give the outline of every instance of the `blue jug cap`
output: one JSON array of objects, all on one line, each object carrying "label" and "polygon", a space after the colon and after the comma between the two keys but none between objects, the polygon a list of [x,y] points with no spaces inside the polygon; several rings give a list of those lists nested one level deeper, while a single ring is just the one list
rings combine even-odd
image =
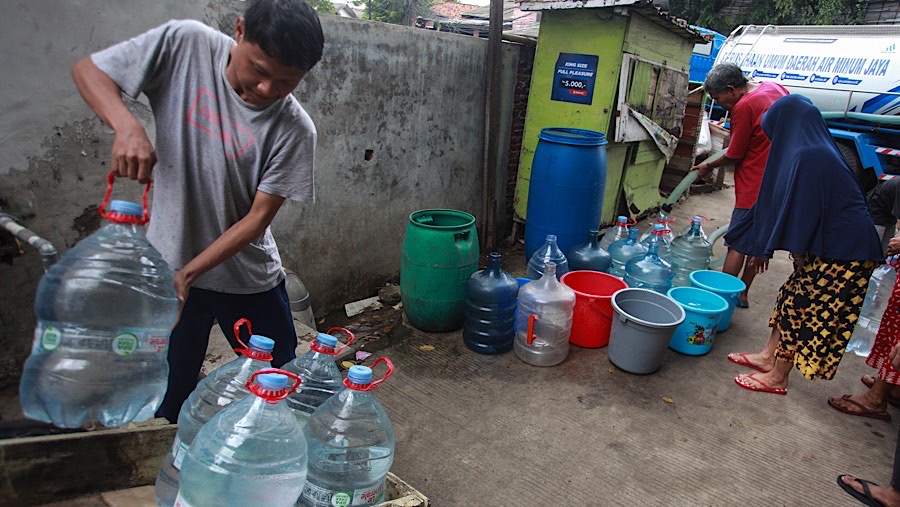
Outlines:
[{"label": "blue jug cap", "polygon": [[113,212],[141,217],[143,216],[143,207],[137,203],[121,200],[112,200],[109,204],[108,211]]},{"label": "blue jug cap", "polygon": [[622,222],[627,223],[627,217],[625,216],[618,216],[617,219],[617,223],[620,222]]},{"label": "blue jug cap", "polygon": [[267,374],[261,374],[256,377],[256,383],[264,388],[277,391],[287,388],[289,379],[286,375],[274,373]]},{"label": "blue jug cap", "polygon": [[331,348],[331,349],[335,348],[337,343],[337,339],[333,336],[323,333],[318,333],[316,340],[318,343],[324,347]]},{"label": "blue jug cap", "polygon": [[266,352],[271,352],[274,348],[274,340],[268,337],[261,335],[255,335],[251,335],[249,342],[249,346]]},{"label": "blue jug cap", "polygon": [[653,227],[654,230],[661,230],[665,228],[665,225],[661,223],[655,223]]},{"label": "blue jug cap", "polygon": [[354,365],[349,368],[347,378],[350,382],[363,385],[370,384],[372,381],[372,371],[369,367],[358,365]]}]

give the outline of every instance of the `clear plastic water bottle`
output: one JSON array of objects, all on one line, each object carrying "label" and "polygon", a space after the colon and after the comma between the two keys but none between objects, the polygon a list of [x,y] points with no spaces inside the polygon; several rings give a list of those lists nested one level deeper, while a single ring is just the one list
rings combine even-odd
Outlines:
[{"label": "clear plastic water bottle", "polygon": [[886,309],[897,278],[896,268],[890,264],[890,258],[888,263],[879,266],[875,269],[870,277],[865,298],[855,327],[846,351],[852,351],[859,356],[867,357],[871,351],[876,336],[881,323],[881,319]]},{"label": "clear plastic water bottle", "polygon": [[[314,411],[341,388],[342,382],[342,375],[335,362],[335,357],[354,341],[355,337],[352,332],[344,328],[335,327],[330,329],[325,333],[318,333],[317,338],[311,343],[309,351],[281,367],[286,371],[297,374],[302,380],[302,384],[287,398],[287,404],[297,418],[302,427]],[[337,331],[341,331],[349,336],[346,345],[336,349],[338,343],[337,338],[331,334]]]},{"label": "clear plastic water bottle", "polygon": [[625,269],[626,273],[624,280],[630,288],[646,288],[664,294],[670,289],[674,273],[670,264],[658,256],[661,242],[656,234],[650,237],[647,255],[634,258],[628,261]]},{"label": "clear plastic water bottle", "polygon": [[179,412],[177,433],[169,453],[164,459],[155,482],[155,498],[158,506],[167,507],[174,505],[179,488],[180,472],[184,459],[191,444],[202,426],[228,405],[251,394],[246,385],[252,374],[270,366],[275,341],[262,335],[250,335],[249,347],[240,340],[240,327],[246,323],[248,331],[252,332],[250,322],[246,319],[241,319],[234,324],[234,332],[238,342],[244,347],[236,350],[241,356],[221,366],[202,379],[191,393]]},{"label": "clear plastic water bottle", "polygon": [[572,289],[558,281],[555,275],[555,264],[547,261],[544,270],[544,274],[539,280],[525,285],[519,290],[519,309],[516,321],[516,336],[514,344],[514,352],[524,362],[537,366],[552,366],[562,362],[567,358],[576,296]]},{"label": "clear plastic water bottle", "polygon": [[646,244],[649,240],[650,236],[657,230],[657,225],[661,225],[666,232],[664,235],[666,239],[670,242],[675,238],[674,233],[671,228],[671,223],[674,222],[674,218],[669,218],[663,211],[659,211],[656,221],[654,222],[640,238],[641,242]]},{"label": "clear plastic water bottle", "polygon": [[644,255],[647,251],[647,247],[638,241],[638,229],[633,227],[629,229],[628,238],[614,242],[610,247],[609,251],[612,261],[609,273],[624,279],[625,273],[625,266],[630,259]]},{"label": "clear plastic water bottle", "polygon": [[478,353],[493,354],[505,352],[512,348],[515,331],[515,319],[517,296],[519,287],[516,278],[501,269],[501,254],[493,251],[489,256],[489,263],[486,269],[474,273],[469,279],[466,286],[463,337],[465,345]]},{"label": "clear plastic water bottle", "polygon": [[546,262],[554,262],[556,266],[557,279],[569,271],[567,259],[558,246],[556,235],[549,234],[546,238],[544,245],[539,248],[531,257],[528,262],[526,272],[526,277],[535,280],[541,278],[544,266]]},{"label": "clear plastic water bottle", "polygon": [[298,505],[311,507],[354,506],[367,506],[382,502],[385,494],[385,480],[393,461],[395,446],[394,434],[389,417],[381,405],[370,391],[392,374],[394,365],[386,358],[379,358],[371,367],[382,361],[386,362],[388,371],[383,379],[372,381],[372,369],[364,366],[351,366],[344,382],[345,387],[319,407],[309,420],[304,430],[309,448],[309,474]]},{"label": "clear plastic water bottle", "polygon": [[26,417],[66,428],[76,428],[95,420],[110,428],[152,418],[166,391],[168,371],[166,356],[170,332],[176,321],[178,306],[174,288],[174,273],[146,238],[142,225],[147,220],[144,208],[136,203],[113,200],[106,212],[105,201],[100,210],[105,222],[100,229],[71,248],[41,278],[34,303],[37,321],[31,353],[24,365],[19,392],[21,405]]},{"label": "clear plastic water bottle", "polygon": [[624,216],[618,216],[615,225],[605,233],[599,243],[600,248],[608,251],[610,246],[613,242],[627,238],[629,227],[628,217]]},{"label": "clear plastic water bottle", "polygon": [[672,266],[675,274],[672,283],[672,287],[691,286],[689,275],[694,271],[707,269],[709,265],[712,247],[701,227],[702,217],[693,216],[690,229],[684,234],[676,238],[672,244]]},{"label": "clear plastic water bottle", "polygon": [[[302,490],[307,476],[307,446],[302,427],[282,400],[302,382],[293,374],[275,369],[264,369],[253,374],[246,385],[252,395],[233,403],[214,416],[197,434],[184,460],[179,491],[175,503],[175,507],[289,507],[294,505]],[[294,386],[289,386],[289,378],[294,380]]]},{"label": "clear plastic water bottle", "polygon": [[582,270],[589,270],[607,273],[611,265],[611,256],[607,251],[600,247],[598,240],[598,229],[593,229],[588,232],[587,238],[585,242],[572,248],[567,254],[568,266],[571,271]]},{"label": "clear plastic water bottle", "polygon": [[647,247],[653,238],[657,238],[659,252],[658,256],[669,264],[672,262],[671,243],[673,237],[671,229],[666,229],[665,225],[658,223],[653,226],[652,233],[646,239],[642,240],[642,244]]}]

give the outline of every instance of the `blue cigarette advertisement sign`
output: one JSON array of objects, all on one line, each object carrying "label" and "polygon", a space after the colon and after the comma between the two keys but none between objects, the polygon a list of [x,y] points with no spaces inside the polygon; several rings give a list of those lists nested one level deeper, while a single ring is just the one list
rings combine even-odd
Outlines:
[{"label": "blue cigarette advertisement sign", "polygon": [[599,57],[595,55],[590,55],[566,53],[560,53],[556,64],[551,96],[551,100],[590,105],[592,101]]}]

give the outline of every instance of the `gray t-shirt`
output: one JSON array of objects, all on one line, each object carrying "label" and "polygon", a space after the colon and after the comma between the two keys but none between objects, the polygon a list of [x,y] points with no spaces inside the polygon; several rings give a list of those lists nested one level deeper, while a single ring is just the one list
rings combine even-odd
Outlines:
[{"label": "gray t-shirt", "polygon": [[[171,21],[166,24],[92,55],[93,63],[114,80],[127,95],[136,97],[143,92],[149,99],[156,122],[156,146],[158,162],[153,172],[154,190],[148,237],[172,268],[180,269],[249,212],[257,190],[298,201],[314,202],[313,162],[316,139],[315,125],[293,95],[265,107],[255,107],[243,102],[224,76],[233,39],[199,22],[193,21]],[[196,279],[194,286],[225,293],[249,294],[270,290],[283,279],[280,256],[268,227],[263,234],[231,258]]]}]

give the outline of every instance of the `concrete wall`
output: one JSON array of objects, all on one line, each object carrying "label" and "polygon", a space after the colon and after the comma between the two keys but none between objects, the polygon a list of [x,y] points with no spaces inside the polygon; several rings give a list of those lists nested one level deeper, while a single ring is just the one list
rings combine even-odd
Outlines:
[{"label": "concrete wall", "polygon": [[[311,206],[287,202],[272,226],[286,267],[297,272],[309,288],[317,315],[349,301],[373,295],[384,282],[398,277],[401,241],[410,212],[427,207],[455,208],[480,216],[484,135],[484,87],[487,44],[485,40],[379,23],[323,16],[326,45],[324,58],[295,92],[318,126],[319,136],[316,176],[317,203]],[[4,76],[0,83],[0,209],[18,216],[24,224],[63,250],[97,228],[96,204],[102,199],[112,136],[81,101],[69,76],[69,67],[81,56],[175,17],[200,19],[231,34],[235,17],[246,5],[239,0],[162,0],[158,2],[82,0],[35,0],[22,4],[0,20],[0,31],[8,49],[0,55]],[[20,362],[27,352],[34,323],[32,307],[35,289],[42,272],[38,255],[31,250],[8,265],[0,263],[0,343]],[[504,46],[504,82],[514,83],[518,46]],[[113,193],[117,198],[138,199],[141,189],[135,182],[122,181]],[[137,101],[132,108],[149,124],[150,118],[145,105]]]}]

